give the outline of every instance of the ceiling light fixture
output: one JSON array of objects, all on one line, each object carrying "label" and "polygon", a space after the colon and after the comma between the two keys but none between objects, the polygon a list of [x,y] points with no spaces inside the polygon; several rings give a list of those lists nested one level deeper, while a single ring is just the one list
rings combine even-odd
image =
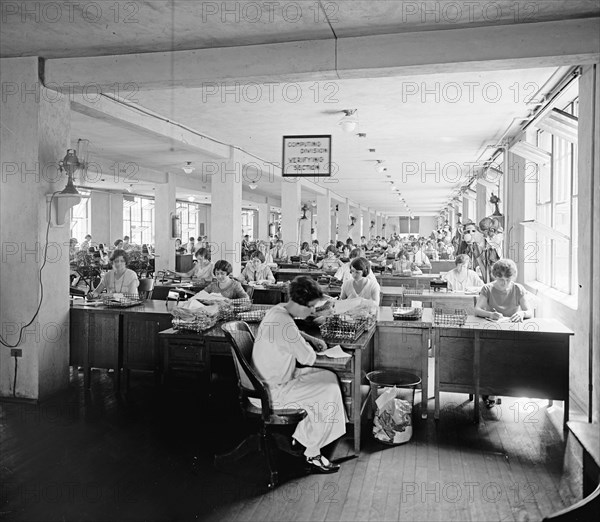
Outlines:
[{"label": "ceiling light fixture", "polygon": [[182,168],[183,172],[187,174],[191,174],[195,169],[192,165],[192,162],[188,161],[187,161],[185,165]]},{"label": "ceiling light fixture", "polygon": [[248,185],[248,186],[251,190],[255,190],[256,189],[258,185],[256,183],[252,182],[251,181]]},{"label": "ceiling light fixture", "polygon": [[382,173],[386,171],[386,169],[383,165],[383,160],[376,160],[377,162],[375,166],[375,170],[379,173]]},{"label": "ceiling light fixture", "polygon": [[345,115],[338,123],[341,127],[343,131],[348,133],[353,132],[356,128],[358,124],[358,119],[356,115],[357,109],[346,109],[341,111],[345,113]]},{"label": "ceiling light fixture", "polygon": [[189,202],[193,202],[195,201],[195,197],[194,196],[190,196],[187,198]]}]

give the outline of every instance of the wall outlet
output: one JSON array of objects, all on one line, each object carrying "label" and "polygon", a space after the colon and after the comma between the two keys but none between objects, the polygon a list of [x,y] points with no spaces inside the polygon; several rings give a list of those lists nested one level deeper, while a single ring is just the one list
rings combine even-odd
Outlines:
[{"label": "wall outlet", "polygon": [[22,357],[22,349],[13,348],[12,350],[11,348],[11,357]]}]

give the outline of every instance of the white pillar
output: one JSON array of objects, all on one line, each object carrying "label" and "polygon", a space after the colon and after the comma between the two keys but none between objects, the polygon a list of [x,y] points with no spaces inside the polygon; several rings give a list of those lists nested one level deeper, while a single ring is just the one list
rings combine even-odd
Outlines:
[{"label": "white pillar", "polygon": [[231,263],[234,275],[239,275],[241,271],[241,254],[242,228],[241,217],[242,195],[242,184],[240,168],[241,162],[238,158],[239,152],[232,147],[230,151],[230,157],[226,159],[203,163],[203,173],[210,169],[211,181],[211,240],[209,244],[211,248],[213,260],[225,259]]},{"label": "white pillar", "polygon": [[264,241],[269,241],[269,225],[270,205],[267,203],[257,203],[258,211],[258,219],[257,234],[257,238]]},{"label": "white pillar", "polygon": [[339,211],[338,212],[338,240],[339,240],[345,243],[349,235],[349,226],[350,222],[349,217],[349,205],[347,200],[338,204]]},{"label": "white pillar", "polygon": [[[306,214],[307,219],[299,221],[300,227],[300,238],[298,247],[298,251],[299,251],[301,244],[305,242],[311,243],[312,239],[311,238],[311,229],[312,225],[310,217],[310,211],[307,209]],[[300,215],[302,215],[302,211],[300,211]]]},{"label": "white pillar", "polygon": [[331,210],[331,198],[329,190],[327,190],[326,195],[317,195],[317,238],[321,247],[323,248],[327,245],[329,240],[335,236],[331,234],[332,225]]},{"label": "white pillar", "polygon": [[476,204],[476,209],[477,217],[473,220],[477,223],[487,215],[486,211],[487,209],[487,190],[486,186],[482,183],[477,183],[476,188],[477,197]]},{"label": "white pillar", "polygon": [[281,187],[281,207],[282,215],[281,219],[282,225],[282,239],[284,243],[284,248],[287,255],[296,255],[299,247],[298,243],[300,238],[299,231],[299,219],[301,216],[301,186],[298,178],[282,178]]},{"label": "white pillar", "polygon": [[110,224],[110,236],[109,240],[110,248],[112,248],[115,240],[122,239],[124,235],[123,230],[123,194],[115,194],[111,193],[109,202]]},{"label": "white pillar", "polygon": [[370,223],[371,219],[369,210],[367,209],[363,209],[362,212],[362,231],[361,235],[366,237],[367,242],[370,238]]},{"label": "white pillar", "polygon": [[103,243],[107,249],[112,245],[110,230],[110,221],[111,217],[110,208],[110,200],[111,194],[106,192],[92,191],[90,197],[90,212],[91,224],[90,231],[94,243]]},{"label": "white pillar", "polygon": [[156,184],[155,197],[154,223],[155,229],[155,250],[158,256],[155,261],[155,267],[156,271],[169,270],[175,270],[175,239],[172,235],[172,219],[176,211],[176,175],[173,173],[167,173],[167,183]]},{"label": "white pillar", "polygon": [[331,230],[330,239],[333,240],[334,244],[338,239],[338,225],[339,221],[338,216],[338,212],[336,211],[335,213],[332,209],[331,216]]},{"label": "white pillar", "polygon": [[[0,348],[0,396],[41,400],[69,385],[69,247],[70,225],[66,202],[75,202],[76,198],[53,198],[51,212],[51,224],[48,229],[48,210],[47,195],[63,189],[68,178],[55,167],[64,156],[71,143],[69,98],[46,90],[40,83],[38,57],[0,59],[0,82],[6,95],[0,101],[1,142],[0,147],[3,176],[0,192],[0,239],[3,254],[0,269],[0,320],[3,340],[22,352],[17,362],[7,347]],[[25,329],[18,345],[20,327],[32,321],[41,298],[41,307],[33,323]],[[40,287],[40,273],[47,244],[47,262],[42,270],[43,300]],[[62,222],[66,214],[66,220],[62,226],[55,226],[58,218]]]}]

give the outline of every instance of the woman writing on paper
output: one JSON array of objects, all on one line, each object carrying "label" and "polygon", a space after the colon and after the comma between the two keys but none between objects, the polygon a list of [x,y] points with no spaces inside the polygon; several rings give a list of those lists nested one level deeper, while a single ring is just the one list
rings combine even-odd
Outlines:
[{"label": "woman writing on paper", "polygon": [[340,296],[340,300],[359,297],[372,300],[378,307],[380,300],[380,286],[375,278],[369,278],[370,267],[369,262],[366,258],[360,257],[356,257],[350,264],[350,272],[352,279],[347,280],[342,286]]},{"label": "woman writing on paper", "polygon": [[[340,466],[329,462],[321,453],[321,449],[345,434],[346,415],[341,392],[336,375],[330,371],[311,367],[316,361],[315,350],[322,351],[327,348],[325,342],[298,330],[293,318],[304,319],[313,313],[323,294],[316,281],[306,276],[298,276],[290,284],[288,302],[275,305],[266,314],[259,327],[253,349],[252,360],[254,367],[268,386],[275,408],[303,408],[309,413],[297,426],[292,437],[305,447],[304,456],[312,471],[319,473],[336,473]],[[255,405],[260,406],[258,399],[250,399]],[[306,366],[298,368],[297,363]]]},{"label": "woman writing on paper", "polygon": [[469,269],[470,259],[467,254],[459,254],[455,260],[455,268],[448,272],[443,278],[447,281],[449,289],[453,291],[465,291],[470,287],[482,287],[484,283],[474,270]]},{"label": "woman writing on paper", "polygon": [[494,320],[499,320],[504,317],[508,318],[513,322],[520,322],[533,316],[527,301],[525,288],[514,281],[517,275],[517,268],[515,262],[509,259],[501,259],[492,266],[492,275],[496,279],[491,283],[483,285],[479,295],[475,309],[475,315]]},{"label": "woman writing on paper", "polygon": [[203,292],[220,294],[224,297],[231,299],[238,299],[242,298],[249,299],[248,295],[244,290],[240,282],[230,277],[232,270],[232,266],[227,260],[218,260],[214,266],[214,274],[216,281],[208,285]]}]

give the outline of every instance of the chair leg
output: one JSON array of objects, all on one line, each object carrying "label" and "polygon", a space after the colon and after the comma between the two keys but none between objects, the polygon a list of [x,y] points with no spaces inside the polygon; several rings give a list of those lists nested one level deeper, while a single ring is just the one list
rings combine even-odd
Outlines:
[{"label": "chair leg", "polygon": [[253,451],[257,451],[261,449],[261,437],[257,433],[244,439],[241,443],[228,453],[219,454],[214,456],[214,463],[217,468],[223,465],[232,463],[242,458],[249,453]]},{"label": "chair leg", "polygon": [[261,443],[262,449],[265,455],[266,460],[269,473],[269,479],[268,488],[271,489],[275,488],[278,483],[278,472],[274,465],[274,461],[273,456],[271,453],[272,449],[271,447],[269,435],[266,431],[264,425],[261,429]]}]

